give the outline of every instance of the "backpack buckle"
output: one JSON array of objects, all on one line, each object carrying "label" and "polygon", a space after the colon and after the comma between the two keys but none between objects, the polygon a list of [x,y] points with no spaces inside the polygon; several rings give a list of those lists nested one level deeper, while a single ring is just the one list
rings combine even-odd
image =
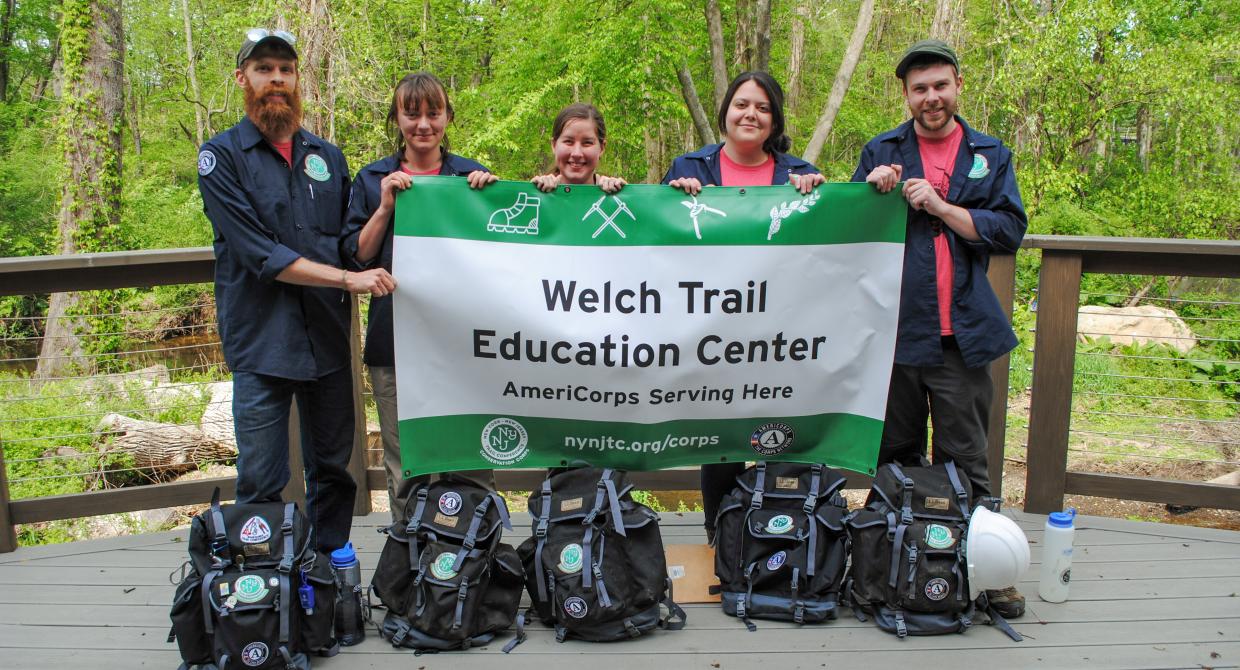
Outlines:
[{"label": "backpack buckle", "polygon": [[537,527],[535,531],[535,536],[541,539],[547,537],[548,527],[548,519],[540,519]]}]

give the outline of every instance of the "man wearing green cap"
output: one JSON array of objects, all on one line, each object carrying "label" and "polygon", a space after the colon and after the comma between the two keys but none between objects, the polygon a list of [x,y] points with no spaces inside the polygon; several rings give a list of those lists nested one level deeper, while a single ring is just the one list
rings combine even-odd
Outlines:
[{"label": "man wearing green cap", "polygon": [[[953,459],[968,475],[976,501],[994,508],[986,459],[988,416],[993,390],[988,364],[1010,351],[1018,342],[986,276],[990,253],[1016,253],[1028,225],[1008,151],[999,140],[971,129],[956,112],[963,82],[956,53],[942,40],[923,40],[905,51],[895,69],[912,119],[866,144],[852,181],[872,183],[880,193],[888,193],[904,179],[902,194],[909,206],[896,348],[879,461],[917,464],[925,458],[928,418],[933,425],[933,457],[938,463]],[[1013,588],[987,593],[998,614],[1009,618],[1023,615],[1025,599]]]}]

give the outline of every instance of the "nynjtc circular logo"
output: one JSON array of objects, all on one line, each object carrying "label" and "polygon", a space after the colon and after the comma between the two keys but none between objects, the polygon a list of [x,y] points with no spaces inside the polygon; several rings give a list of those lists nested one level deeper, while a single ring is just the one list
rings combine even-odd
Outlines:
[{"label": "nynjtc circular logo", "polygon": [[518,422],[509,418],[498,418],[489,422],[483,429],[481,435],[481,455],[490,462],[497,465],[508,465],[521,461],[527,454],[528,435],[524,427]]},{"label": "nynjtc circular logo", "polygon": [[750,435],[750,443],[755,452],[763,456],[773,456],[784,452],[793,443],[794,433],[792,427],[784,423],[774,422],[761,425]]}]

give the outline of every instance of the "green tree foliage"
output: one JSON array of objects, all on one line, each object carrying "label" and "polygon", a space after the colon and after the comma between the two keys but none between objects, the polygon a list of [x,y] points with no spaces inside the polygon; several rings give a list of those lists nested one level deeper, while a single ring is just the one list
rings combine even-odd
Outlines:
[{"label": "green tree foliage", "polygon": [[[287,26],[324,55],[307,107],[322,118],[356,168],[391,151],[384,120],[393,84],[408,71],[428,69],[447,81],[457,114],[448,134],[455,150],[481,160],[505,178],[525,178],[548,168],[550,120],[560,107],[577,99],[593,102],[606,114],[609,134],[603,169],[637,182],[662,173],[674,156],[698,144],[674,71],[686,62],[713,122],[714,112],[704,0],[606,0],[590,3],[555,0],[385,0],[351,3],[306,0],[188,1],[199,91],[190,87],[181,2],[125,0],[127,101],[121,226],[114,244],[129,249],[207,244],[211,237],[195,187],[195,106],[204,116],[207,136],[227,128],[241,116],[241,97],[231,76],[242,31],[249,26]],[[1033,217],[1032,231],[1178,237],[1235,238],[1240,209],[1236,202],[1240,96],[1237,0],[1058,0],[1044,13],[1045,0],[964,1],[964,21],[950,35],[961,52],[966,86],[961,111],[974,126],[1003,138],[1015,151],[1022,190]],[[0,103],[0,255],[50,254],[54,242],[55,130],[61,110],[82,102],[59,100],[63,70],[62,5],[52,0],[25,0],[15,6],[13,44],[1,52],[11,70],[7,102]],[[820,162],[831,179],[848,179],[864,141],[906,118],[892,64],[903,46],[927,34],[936,7],[932,0],[880,2],[862,59]],[[789,129],[795,151],[803,148],[823,105],[857,13],[858,2],[772,2],[770,70],[785,82],[791,70],[793,21],[804,22],[800,85],[789,101]],[[724,46],[731,67],[738,11],[753,6],[744,0],[723,0]]]}]

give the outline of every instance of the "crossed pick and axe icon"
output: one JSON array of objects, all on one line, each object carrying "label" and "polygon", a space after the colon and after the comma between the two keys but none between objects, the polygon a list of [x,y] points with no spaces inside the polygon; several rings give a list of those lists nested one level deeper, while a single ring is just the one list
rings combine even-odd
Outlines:
[{"label": "crossed pick and axe icon", "polygon": [[615,219],[622,213],[628,215],[631,219],[636,220],[636,218],[624,202],[615,196],[611,196],[617,206],[610,215],[606,213],[602,210],[601,205],[609,195],[605,194],[594,202],[590,208],[582,217],[583,222],[591,215],[596,213],[603,217],[604,221],[593,233],[592,238],[596,238],[609,226],[615,230],[622,238],[627,238],[626,234],[615,223]]}]

